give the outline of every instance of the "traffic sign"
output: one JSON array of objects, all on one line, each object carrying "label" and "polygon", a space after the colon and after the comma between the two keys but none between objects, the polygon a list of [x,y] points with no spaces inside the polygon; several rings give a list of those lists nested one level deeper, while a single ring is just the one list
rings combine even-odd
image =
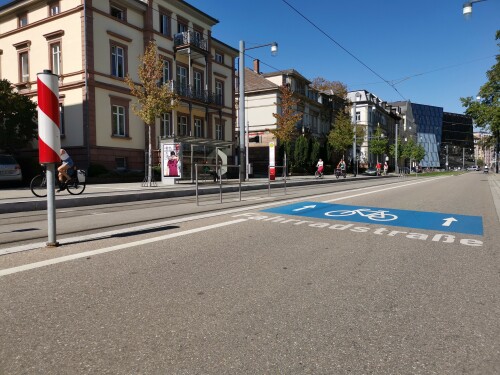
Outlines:
[{"label": "traffic sign", "polygon": [[362,206],[356,206],[324,203],[318,202],[302,202],[284,206],[266,209],[263,212],[309,217],[332,220],[337,220],[375,224],[380,224],[403,227],[431,230],[436,230],[442,232],[454,232],[478,235],[483,235],[483,230],[482,217],[456,214],[433,212],[426,212]]}]

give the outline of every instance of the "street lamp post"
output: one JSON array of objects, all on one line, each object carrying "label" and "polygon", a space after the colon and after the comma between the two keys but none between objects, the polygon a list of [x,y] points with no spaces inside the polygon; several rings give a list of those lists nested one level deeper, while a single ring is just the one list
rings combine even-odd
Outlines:
[{"label": "street lamp post", "polygon": [[399,125],[397,122],[395,125],[395,173],[398,174],[399,174],[398,160],[398,129]]},{"label": "street lamp post", "polygon": [[472,1],[468,1],[463,4],[463,14],[465,17],[469,17],[472,13],[472,6],[474,3],[486,1],[487,0],[470,0]]},{"label": "street lamp post", "polygon": [[246,146],[248,143],[247,137],[249,132],[245,132],[245,61],[245,51],[248,50],[267,46],[271,46],[271,51],[273,56],[277,54],[278,48],[277,42],[270,43],[249,48],[245,48],[245,42],[240,39],[239,48],[239,98],[238,121],[240,139],[239,140],[240,181],[248,180],[248,170],[246,154]]}]

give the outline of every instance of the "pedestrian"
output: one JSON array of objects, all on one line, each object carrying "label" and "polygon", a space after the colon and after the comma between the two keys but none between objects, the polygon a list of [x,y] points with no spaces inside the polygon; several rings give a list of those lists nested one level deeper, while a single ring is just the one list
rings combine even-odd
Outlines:
[{"label": "pedestrian", "polygon": [[385,161],[384,166],[384,175],[387,175],[388,169],[388,165],[387,161]]},{"label": "pedestrian", "polygon": [[380,162],[377,161],[376,167],[377,175],[378,176],[380,176],[381,169],[381,165]]}]

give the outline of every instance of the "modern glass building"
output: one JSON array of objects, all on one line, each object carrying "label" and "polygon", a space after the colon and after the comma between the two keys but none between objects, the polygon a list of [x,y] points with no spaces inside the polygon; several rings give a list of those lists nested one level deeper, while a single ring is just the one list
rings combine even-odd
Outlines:
[{"label": "modern glass building", "polygon": [[392,103],[390,104],[401,108],[401,113],[403,117],[402,127],[400,127],[400,135],[402,142],[408,142],[411,138],[416,143],[423,146],[426,152],[424,159],[420,162],[420,166],[424,168],[438,168],[443,167],[440,165],[439,148],[441,143],[443,118],[443,108],[427,105],[412,103],[408,101]]}]

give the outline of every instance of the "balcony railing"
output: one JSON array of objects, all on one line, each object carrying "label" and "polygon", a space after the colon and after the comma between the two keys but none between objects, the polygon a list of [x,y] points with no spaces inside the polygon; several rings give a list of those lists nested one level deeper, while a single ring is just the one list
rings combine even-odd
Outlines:
[{"label": "balcony railing", "polygon": [[180,48],[189,46],[193,46],[197,47],[202,50],[208,52],[208,39],[203,39],[197,34],[192,31],[188,31],[184,32],[178,33],[174,35],[174,48]]},{"label": "balcony railing", "polygon": [[223,96],[219,94],[205,90],[202,90],[196,86],[184,84],[174,80],[173,85],[174,92],[181,97],[189,99],[194,100],[207,104],[214,104],[218,106],[223,106]]}]

